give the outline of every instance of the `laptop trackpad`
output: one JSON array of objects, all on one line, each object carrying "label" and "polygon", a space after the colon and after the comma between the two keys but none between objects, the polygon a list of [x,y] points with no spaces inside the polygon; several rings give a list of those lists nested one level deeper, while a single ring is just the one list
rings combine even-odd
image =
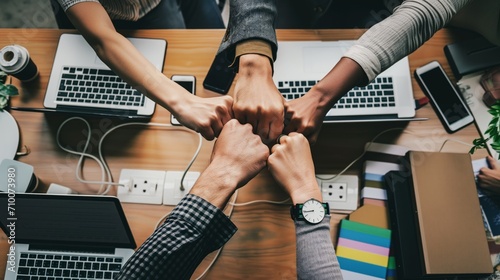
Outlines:
[{"label": "laptop trackpad", "polygon": [[325,74],[329,72],[333,67],[341,58],[345,50],[341,50],[344,48],[332,47],[306,47],[303,49],[304,67],[304,71],[308,73],[321,73]]}]

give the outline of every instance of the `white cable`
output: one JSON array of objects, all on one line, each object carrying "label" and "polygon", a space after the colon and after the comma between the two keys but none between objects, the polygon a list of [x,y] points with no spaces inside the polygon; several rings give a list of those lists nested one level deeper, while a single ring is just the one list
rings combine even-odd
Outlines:
[{"label": "white cable", "polygon": [[[219,249],[218,249],[216,254],[212,260],[206,268],[196,279],[197,280],[198,280],[202,279],[211,268],[218,258],[223,248],[223,246]],[[234,207],[236,204],[235,202],[237,198],[238,194],[238,190],[237,189],[233,195],[233,199],[232,202],[229,202],[229,205],[233,205],[229,211],[228,217],[231,219],[233,213]],[[168,212],[158,220],[157,224],[155,225],[155,229],[159,227],[165,220],[170,214],[172,212]]]},{"label": "white cable", "polygon": [[[90,144],[91,132],[90,124],[84,119],[80,117],[72,117],[65,120],[58,128],[56,138],[57,145],[63,150],[71,154],[80,155],[80,157],[75,171],[77,180],[83,183],[90,184],[101,184],[101,187],[97,193],[103,195],[107,194],[112,186],[122,186],[125,184],[114,183],[109,167],[107,165],[102,153],[102,144],[106,136],[107,136],[113,131],[124,126],[139,125],[151,126],[168,127],[172,127],[176,129],[181,129],[185,127],[175,127],[169,124],[151,123],[140,123],[138,122],[126,123],[118,125],[105,132],[99,141],[98,146],[98,150],[99,158],[85,152]],[[89,132],[82,152],[74,151],[63,147],[59,140],[59,136],[63,126],[71,120],[79,120],[85,123]],[[79,176],[82,171],[81,165],[85,156],[91,158],[97,162],[101,169],[101,181],[96,181],[84,180]],[[201,149],[202,143],[202,136],[197,132],[199,139],[198,146],[193,156],[183,174],[181,181],[181,191],[184,187],[184,180],[188,171],[196,159]],[[191,130],[184,129],[187,131],[192,132]]]},{"label": "white cable", "polygon": [[240,206],[245,206],[253,204],[260,203],[276,204],[278,205],[283,204],[287,204],[287,202],[291,199],[289,198],[286,199],[281,201],[262,200],[255,200],[247,202],[239,203],[229,203],[232,205],[237,207]]},{"label": "white cable", "polygon": [[186,175],[188,171],[191,167],[195,160],[201,149],[202,143],[202,138],[201,134],[198,133],[199,139],[199,141],[197,149],[194,154],[192,158],[188,164],[181,178],[180,185],[180,190],[183,191],[185,190],[184,184],[184,180]]},{"label": "white cable", "polygon": [[439,150],[437,151],[441,152],[445,145],[448,141],[452,141],[466,145],[470,147],[474,146],[474,145],[464,142],[460,140],[452,139],[446,139],[443,143]]},{"label": "white cable", "polygon": [[[111,184],[120,185],[112,182],[106,181],[105,174],[104,172],[105,168],[102,162],[96,157],[90,154],[86,153],[86,151],[90,142],[90,137],[91,137],[90,133],[91,129],[90,128],[90,124],[84,119],[80,117],[71,117],[73,118],[66,119],[59,127],[57,131],[56,138],[56,142],[59,147],[63,150],[67,152],[73,154],[81,156],[78,161],[77,166],[75,171],[75,175],[78,181],[89,184],[101,184],[101,190],[105,184]],[[63,126],[67,123],[73,120],[79,120],[83,121],[86,125],[89,132],[85,145],[82,152],[74,151],[63,147],[59,140],[59,136]],[[81,165],[85,156],[89,157],[96,161],[99,165],[101,169],[101,181],[91,181],[85,180],[80,177]]]},{"label": "white cable", "polygon": [[[199,280],[204,278],[206,274],[212,267],[213,266],[220,255],[224,246],[223,246],[217,250],[216,254],[212,260],[202,273],[194,280]],[[229,211],[228,218],[231,219],[234,209],[236,199],[237,200],[238,195],[238,191],[237,189],[233,195],[233,198],[231,202],[227,203],[232,206],[231,207]]]},{"label": "white cable", "polygon": [[376,135],[368,144],[364,149],[362,153],[355,159],[345,167],[342,171],[335,175],[328,178],[323,178],[319,176],[316,175],[316,178],[323,180],[332,180],[336,178],[344,173],[354,164],[363,157],[368,149],[375,140],[382,135],[390,131],[397,130],[403,130],[403,128],[392,128],[385,130]]},{"label": "white cable", "polygon": [[[177,129],[182,127],[173,126],[169,124],[153,123],[130,122],[132,123],[126,123],[118,125],[112,128],[105,133],[104,133],[99,142],[98,146],[98,150],[100,159],[104,164],[108,177],[112,180],[112,176],[110,171],[106,164],[104,159],[102,155],[102,145],[103,141],[108,134],[117,129],[126,126],[137,125],[148,126],[167,127],[171,127]],[[199,139],[198,146],[192,158],[185,169],[181,179],[181,191],[184,191],[184,180],[187,173],[192,165],[196,159],[201,149],[202,143],[202,138],[201,134],[197,133]],[[191,130],[184,129],[187,131],[192,132]]]},{"label": "white cable", "polygon": [[206,268],[195,280],[199,280],[204,278],[206,274],[213,266],[220,255],[224,246],[222,246],[222,247],[218,249],[214,257],[211,262],[210,262]]}]

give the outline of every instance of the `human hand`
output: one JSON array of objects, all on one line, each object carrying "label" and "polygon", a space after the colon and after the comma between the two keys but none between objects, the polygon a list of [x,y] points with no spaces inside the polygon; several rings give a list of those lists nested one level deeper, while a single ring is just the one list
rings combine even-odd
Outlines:
[{"label": "human hand", "polygon": [[493,193],[500,194],[500,165],[493,157],[489,156],[487,158],[488,163],[491,168],[485,167],[481,168],[477,176],[478,178],[479,186]]},{"label": "human hand", "polygon": [[184,99],[177,103],[177,106],[172,106],[172,112],[181,124],[201,134],[206,140],[212,140],[216,137],[218,137],[224,125],[231,119],[233,114],[232,109],[233,99],[229,96],[224,96],[208,98],[203,98],[186,93]]},{"label": "human hand", "polygon": [[325,116],[335,103],[351,89],[356,85],[365,84],[367,81],[367,77],[363,69],[358,63],[349,58],[343,57],[339,61],[326,76],[309,90],[303,97],[290,101],[285,104],[285,126],[284,133],[297,132],[304,134],[312,145],[317,139]]},{"label": "human hand", "polygon": [[272,69],[269,59],[265,56],[253,54],[240,55],[239,70],[235,84],[233,109],[235,118],[242,123],[247,123],[251,124],[253,128],[253,132],[261,136],[263,142],[267,144],[273,142],[280,134],[283,130],[284,126],[284,100],[281,94],[276,87],[272,79]]},{"label": "human hand", "polygon": [[315,143],[317,140],[323,120],[329,109],[323,105],[322,99],[323,97],[321,93],[317,92],[313,87],[310,91],[300,98],[291,100],[285,103],[285,124],[284,133],[298,132],[304,134],[308,139],[311,145]]},{"label": "human hand", "polygon": [[314,166],[309,143],[303,134],[293,132],[286,136],[280,136],[279,140],[280,144],[274,145],[271,150],[271,154],[268,159],[268,168],[271,173],[277,182],[283,186],[290,196],[294,204],[298,203],[302,203],[311,198],[322,201],[321,193],[316,180]]},{"label": "human hand", "polygon": [[267,159],[269,155],[269,150],[267,146],[263,144],[258,135],[252,133],[252,127],[248,124],[240,124],[237,120],[233,119],[228,122],[224,127],[214,146],[212,153],[210,166],[215,166],[224,173],[227,180],[236,180],[236,185],[238,188],[246,184],[252,178],[259,173],[266,164]]},{"label": "human hand", "polygon": [[250,124],[240,124],[235,118],[226,123],[215,143],[212,153],[210,164],[200,176],[191,190],[191,193],[201,197],[219,208],[223,209],[233,192],[244,185],[261,171],[264,167],[269,154],[269,148],[263,144],[259,136],[252,133],[252,128]]}]

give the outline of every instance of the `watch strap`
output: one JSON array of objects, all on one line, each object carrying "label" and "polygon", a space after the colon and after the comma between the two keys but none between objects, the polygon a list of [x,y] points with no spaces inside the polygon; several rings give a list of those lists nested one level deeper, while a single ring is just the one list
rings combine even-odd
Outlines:
[{"label": "watch strap", "polygon": [[[305,220],[302,211],[303,203],[299,203],[301,204],[296,204],[291,206],[290,208],[290,212],[292,220],[297,220],[301,221]],[[329,215],[330,213],[329,204],[327,203],[321,203],[323,207],[325,210],[325,215]]]}]

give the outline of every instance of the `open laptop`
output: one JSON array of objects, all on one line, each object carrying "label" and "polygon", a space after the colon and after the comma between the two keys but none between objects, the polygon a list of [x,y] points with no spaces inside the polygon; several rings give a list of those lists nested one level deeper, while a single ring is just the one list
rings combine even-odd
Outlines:
[{"label": "open laptop", "polygon": [[[98,57],[95,52],[80,34],[62,34],[59,41],[44,101],[44,107],[60,112],[90,115],[113,116],[123,118],[150,118],[155,111],[155,103],[125,82],[106,66]],[[141,54],[153,64],[158,70],[162,71],[166,53],[167,43],[164,39],[142,38],[128,38]]]},{"label": "open laptop", "polygon": [[[351,122],[386,121],[415,120],[415,104],[411,82],[411,76],[408,59],[405,57],[382,73],[369,85],[365,87],[355,87],[340,99],[326,115],[324,122]],[[310,88],[325,76],[340,59],[345,52],[356,42],[352,40],[344,41],[278,41],[278,56],[274,66],[274,82],[286,100],[298,98],[308,92]]]},{"label": "open laptop", "polygon": [[136,244],[119,201],[116,197],[104,196],[68,195],[9,193],[0,193],[0,205],[6,206],[0,213],[0,226],[7,235],[9,246],[5,276],[5,280],[20,279],[113,279],[134,252]]}]

